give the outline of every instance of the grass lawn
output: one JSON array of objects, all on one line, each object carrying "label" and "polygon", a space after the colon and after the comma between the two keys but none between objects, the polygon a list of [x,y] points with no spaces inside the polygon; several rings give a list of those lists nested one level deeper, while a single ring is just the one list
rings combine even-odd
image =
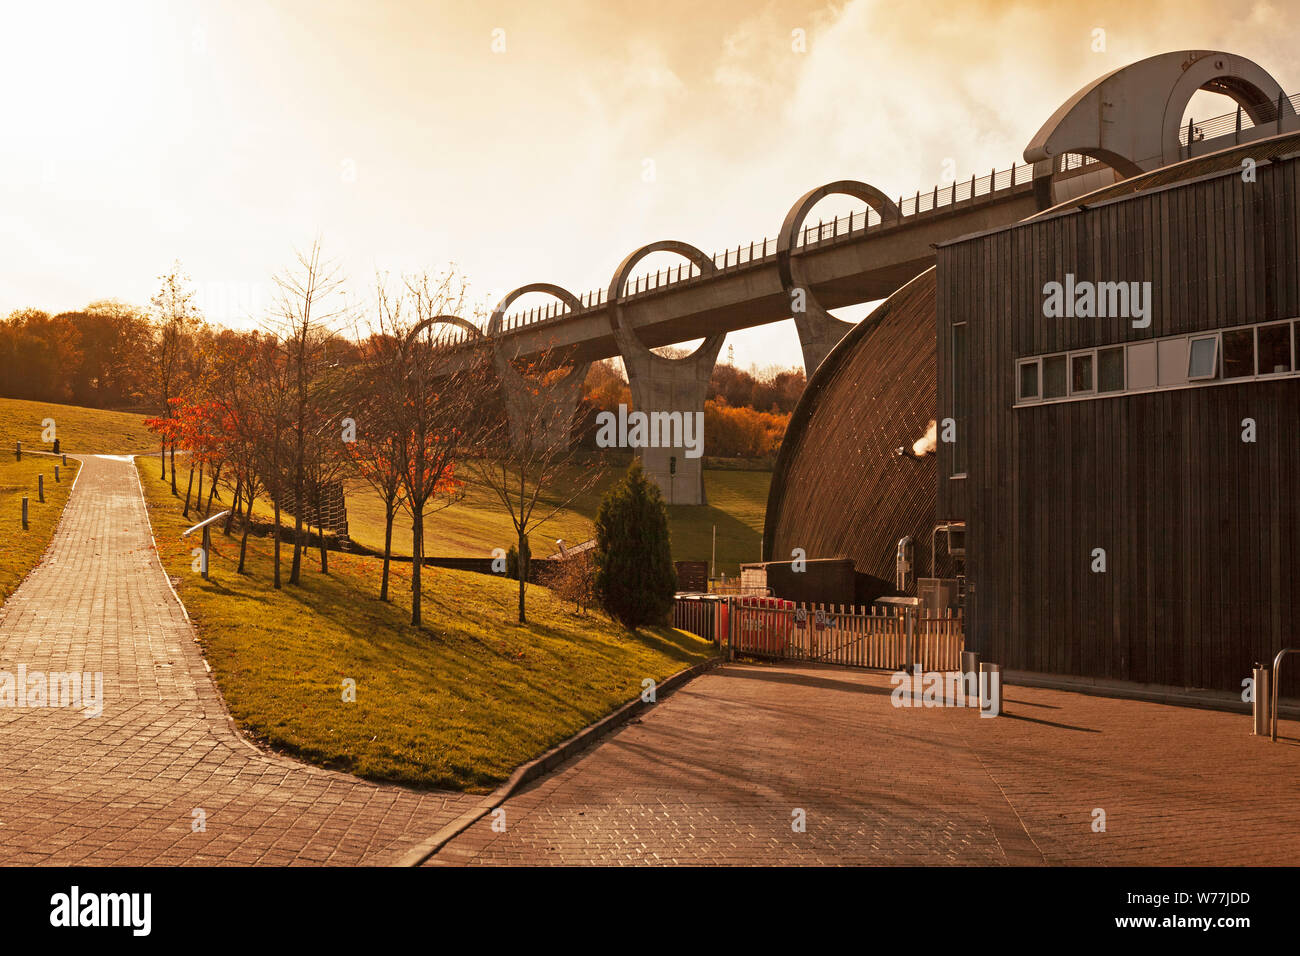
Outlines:
[{"label": "grass lawn", "polygon": [[[717,571],[737,576],[740,563],[758,561],[771,472],[710,469],[704,473],[709,506],[671,506],[668,510],[674,560],[711,560],[712,528],[717,527]],[[495,547],[508,549],[514,542],[514,531],[506,511],[488,490],[469,486],[465,500],[426,519],[427,556],[489,556]],[[599,486],[569,505],[529,537],[533,555],[545,558],[555,552],[555,539],[562,538],[570,545],[583,542],[594,536],[594,520],[602,495],[626,472],[626,462],[610,466]],[[350,537],[367,547],[382,552],[384,533],[383,505],[368,485],[358,482],[349,487],[347,499]],[[400,511],[394,526],[394,552],[406,555],[410,553],[410,518]]]},{"label": "grass lawn", "polygon": [[[215,533],[210,581],[191,571],[190,541],[178,537],[188,524],[153,461],[138,461],[161,557],[199,631],[205,654],[235,719],[250,735],[304,759],[373,779],[477,791],[488,791],[520,765],[639,694],[643,678],[661,679],[712,654],[711,645],[679,630],[658,628],[631,635],[599,616],[577,616],[540,587],[529,588],[529,626],[513,623],[514,582],[463,572],[426,569],[424,586],[424,630],[409,627],[409,565],[393,565],[392,604],[378,602],[379,560],[332,551],[329,576],[321,576],[314,551],[304,565],[303,586],[275,591],[271,585],[270,539],[249,538],[249,575],[237,575],[238,538]],[[356,681],[356,703],[342,702],[344,679]],[[291,549],[284,548],[286,582]]]},{"label": "grass lawn", "polygon": [[[40,559],[49,544],[75,479],[78,464],[70,458],[66,469],[60,465],[60,482],[54,482],[54,467],[59,459],[44,455],[24,454],[21,462],[16,462],[11,452],[4,452],[0,457],[0,604],[4,603]],[[23,531],[21,520],[21,499],[25,494],[29,499],[29,530]],[[45,478],[45,503],[38,503],[37,476],[43,474]]]},{"label": "grass lawn", "polygon": [[7,454],[11,459],[15,441],[22,441],[25,449],[50,451],[51,444],[42,441],[43,419],[52,418],[63,452],[70,454],[130,454],[155,452],[159,444],[144,425],[144,415],[93,409],[61,404],[0,398],[0,456]]}]

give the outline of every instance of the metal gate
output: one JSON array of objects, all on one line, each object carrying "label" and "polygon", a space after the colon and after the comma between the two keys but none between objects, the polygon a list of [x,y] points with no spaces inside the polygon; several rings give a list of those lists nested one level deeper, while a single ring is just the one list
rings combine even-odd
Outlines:
[{"label": "metal gate", "polygon": [[959,613],[927,614],[915,607],[884,608],[808,605],[775,598],[741,597],[702,599],[679,597],[673,623],[715,641],[720,650],[735,655],[770,659],[829,663],[859,667],[899,670],[914,664],[927,672],[958,671],[964,643],[963,620]]}]

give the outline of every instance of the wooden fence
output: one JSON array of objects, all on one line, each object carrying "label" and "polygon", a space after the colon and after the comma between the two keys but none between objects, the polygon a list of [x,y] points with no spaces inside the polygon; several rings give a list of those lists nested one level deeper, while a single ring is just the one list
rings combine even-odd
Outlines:
[{"label": "wooden fence", "polygon": [[926,614],[918,608],[900,607],[891,608],[808,605],[772,598],[744,597],[704,600],[698,598],[678,598],[673,624],[708,638],[734,654],[772,659],[828,663],[869,668],[897,670],[916,662],[925,671],[958,671],[965,640],[961,613],[949,611],[941,615]]}]

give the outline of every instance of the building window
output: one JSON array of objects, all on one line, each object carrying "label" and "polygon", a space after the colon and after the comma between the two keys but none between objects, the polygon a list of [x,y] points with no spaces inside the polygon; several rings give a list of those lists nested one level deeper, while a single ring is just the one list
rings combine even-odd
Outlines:
[{"label": "building window", "polygon": [[1040,397],[1040,364],[1038,359],[1028,360],[1019,364],[1018,397],[1020,401],[1036,399]]},{"label": "building window", "polygon": [[1016,405],[1114,396],[1156,389],[1179,388],[1284,377],[1300,379],[1300,320],[1290,319],[1207,332],[1168,336],[1140,342],[1015,359]]},{"label": "building window", "polygon": [[1095,390],[1094,375],[1094,354],[1090,352],[1076,353],[1070,356],[1071,373],[1070,390],[1071,394],[1079,394],[1090,393]]},{"label": "building window", "polygon": [[1101,392],[1123,391],[1125,387],[1125,371],[1124,350],[1123,346],[1097,350],[1097,373],[1098,377],[1097,390]]},{"label": "building window", "polygon": [[1067,394],[1067,364],[1065,355],[1046,356],[1042,361],[1043,389],[1043,397],[1047,399],[1063,397]]},{"label": "building window", "polygon": [[1127,381],[1129,390],[1139,390],[1153,388],[1157,385],[1157,349],[1155,341],[1135,344],[1127,347]]},{"label": "building window", "polygon": [[1206,336],[1193,338],[1188,352],[1187,379],[1191,381],[1214,378],[1217,370],[1217,357],[1219,340],[1217,335]]},{"label": "building window", "polygon": [[1157,360],[1158,384],[1163,387],[1184,384],[1188,381],[1189,343],[1186,337],[1157,340]]},{"label": "building window", "polygon": [[1255,366],[1254,329],[1249,328],[1239,330],[1222,332],[1222,346],[1223,355],[1222,370],[1224,379],[1249,377],[1256,374]]},{"label": "building window", "polygon": [[1291,372],[1294,368],[1292,358],[1291,323],[1278,323],[1259,327],[1257,333],[1258,375],[1281,374]]}]

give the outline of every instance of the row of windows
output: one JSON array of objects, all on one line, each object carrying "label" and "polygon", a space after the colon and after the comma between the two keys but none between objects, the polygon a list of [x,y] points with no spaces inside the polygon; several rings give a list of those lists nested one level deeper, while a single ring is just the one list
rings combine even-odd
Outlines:
[{"label": "row of windows", "polygon": [[1137,343],[1071,351],[1016,360],[1016,404],[1030,404],[1232,380],[1256,379],[1295,374],[1300,342],[1300,321],[1289,320],[1208,332],[1165,337]]}]

